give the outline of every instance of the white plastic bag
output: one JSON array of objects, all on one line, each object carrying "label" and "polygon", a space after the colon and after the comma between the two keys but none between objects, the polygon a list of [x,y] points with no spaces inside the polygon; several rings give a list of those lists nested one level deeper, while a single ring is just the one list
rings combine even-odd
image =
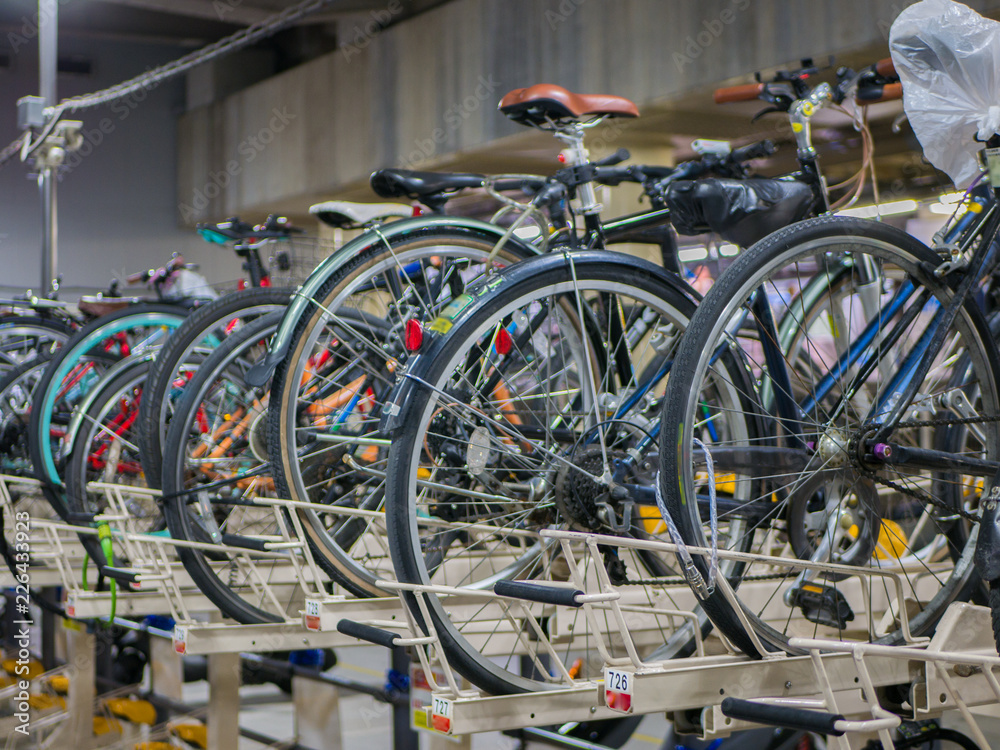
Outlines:
[{"label": "white plastic bag", "polygon": [[927,159],[935,166],[948,174],[959,188],[966,188],[981,171],[975,155],[984,147],[974,139],[985,140],[1000,130],[1000,23],[983,17],[965,5],[951,0],[922,0],[902,11],[890,29],[890,49],[892,58],[903,85],[904,107],[911,126],[922,146]]},{"label": "white plastic bag", "polygon": [[187,298],[212,300],[218,298],[218,294],[214,291],[205,277],[200,274],[185,268],[181,268],[171,274],[171,278],[162,286],[163,296],[167,299],[183,299]]}]

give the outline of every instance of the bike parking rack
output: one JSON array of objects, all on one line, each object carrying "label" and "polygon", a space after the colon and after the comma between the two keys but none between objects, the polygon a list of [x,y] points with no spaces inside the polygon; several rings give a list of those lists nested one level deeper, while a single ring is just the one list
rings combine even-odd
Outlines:
[{"label": "bike parking rack", "polygon": [[[423,611],[422,622],[431,623],[426,604],[430,597],[448,597],[448,611],[461,618],[477,613],[524,624],[535,638],[546,638],[538,619],[544,614],[550,627],[557,629],[561,606],[538,604],[511,593],[381,582],[387,596],[361,600],[327,591],[307,546],[298,541],[297,514],[284,512],[294,502],[259,499],[285,521],[273,541],[275,553],[297,558],[287,570],[302,590],[302,611],[278,623],[243,625],[210,621],[216,608],[199,592],[176,558],[176,546],[219,547],[142,533],[125,508],[133,493],[147,498],[155,493],[119,485],[90,485],[106,494],[108,510],[98,519],[111,525],[116,547],[127,559],[136,584],[119,586],[118,615],[125,617],[167,612],[179,615],[171,640],[154,639],[159,655],[205,655],[224,678],[212,680],[208,716],[211,750],[231,747],[236,738],[240,652],[346,647],[377,641],[372,634],[388,634],[381,644],[408,650],[430,689],[420,724],[434,736],[467,741],[470,734],[655,713],[699,712],[701,735],[711,739],[757,725],[725,715],[722,702],[730,697],[762,705],[803,709],[841,716],[846,735],[829,739],[831,748],[854,750],[875,737],[891,748],[889,730],[903,720],[919,720],[956,712],[964,718],[977,742],[987,747],[973,709],[1000,704],[999,659],[993,642],[988,609],[958,602],[949,607],[932,639],[912,637],[903,647],[805,637],[790,641],[806,655],[777,654],[756,661],[739,654],[717,634],[697,643],[695,656],[663,661],[643,659],[643,617],[670,621],[675,628],[694,619],[693,613],[662,606],[641,608],[631,600],[627,588],[612,585],[603,566],[570,564],[568,586],[575,592],[576,616],[601,617],[618,624],[615,647],[598,639],[592,644],[603,666],[585,678],[572,676],[555,649],[540,646],[555,677],[552,690],[509,696],[488,696],[469,686],[448,663],[432,624],[425,631],[406,604],[407,598]],[[108,618],[111,604],[108,592],[84,591],[80,567],[84,553],[76,534],[96,534],[96,529],[33,518],[34,584],[36,570],[50,583],[64,587],[77,617]],[[598,546],[642,547],[675,554],[675,544],[555,530],[542,531],[573,562],[585,552],[593,562]],[[887,587],[902,593],[900,573],[780,559],[782,565],[828,569],[864,581],[875,575],[886,579]],[[91,719],[97,703],[92,691],[71,688],[63,718],[78,729]],[[76,655],[77,685],[85,685],[93,670],[94,634],[67,630]],[[11,493],[40,489],[32,480],[0,477],[0,500],[9,515]],[[760,556],[719,550],[720,558],[755,560]],[[909,702],[896,706],[886,696],[908,694]],[[741,586],[740,597],[753,596],[751,581]],[[709,555],[710,549],[688,548],[691,554]],[[906,607],[898,613],[906,633]],[[325,704],[336,707],[335,694]]]},{"label": "bike parking rack", "polygon": [[[285,622],[245,625],[219,622],[217,607],[199,590],[175,555],[179,546],[216,550],[224,546],[172,539],[164,535],[145,533],[128,508],[129,502],[156,499],[157,490],[96,482],[87,485],[89,492],[102,494],[107,508],[93,520],[108,524],[116,553],[126,559],[128,567],[117,568],[132,577],[132,582],[118,584],[115,597],[108,591],[91,591],[83,586],[82,568],[87,555],[78,535],[98,535],[96,526],[78,526],[47,518],[31,517],[32,567],[28,570],[32,588],[55,585],[63,589],[67,615],[78,620],[110,620],[149,632],[154,692],[179,705],[181,656],[206,656],[209,664],[210,699],[205,714],[209,750],[233,749],[241,731],[238,722],[241,653],[349,647],[360,642],[333,629],[325,632],[303,627],[302,611],[289,612]],[[277,534],[266,541],[271,548],[262,552],[226,547],[228,553],[242,557],[251,574],[255,559],[283,558],[289,565],[257,577],[263,589],[297,587],[300,600],[336,602],[349,615],[361,617],[377,611],[382,618],[401,616],[397,597],[367,600],[327,594],[322,575],[310,553],[297,515],[285,513],[289,502],[258,498],[257,502],[275,514]],[[104,740],[93,735],[90,723],[101,707],[93,689],[97,646],[94,633],[75,627],[66,630],[74,675],[65,707],[56,718],[32,718],[32,727],[61,722],[60,742],[69,737],[76,747],[107,746]],[[339,690],[363,689],[364,685],[346,680],[325,684],[298,675],[292,680],[298,730],[317,739],[330,731],[330,723],[317,715],[317,704],[336,712]],[[36,493],[47,509],[38,481],[0,475],[0,511],[13,521],[11,491]],[[177,623],[172,633],[160,633],[128,620],[148,615],[169,613]],[[111,747],[133,747],[136,742],[116,736]],[[16,582],[6,567],[0,585],[14,586]],[[412,738],[396,741],[399,748],[415,747]],[[409,728],[409,709],[404,707],[403,727]],[[156,728],[155,738],[167,735],[164,727]],[[155,739],[150,730],[143,735],[143,742]],[[90,564],[92,579],[97,577],[97,565]]]},{"label": "bike parking rack", "polygon": [[[877,737],[886,748],[894,747],[889,731],[904,721],[936,718],[949,711],[959,712],[984,750],[989,747],[971,709],[1000,704],[999,658],[993,641],[989,609],[957,601],[946,611],[932,639],[910,637],[908,645],[892,646],[824,639],[792,639],[791,645],[808,652],[800,657],[781,652],[757,661],[737,653],[715,634],[709,640],[716,653],[663,661],[642,661],[633,645],[626,658],[606,658],[601,678],[561,680],[554,690],[507,696],[490,696],[462,687],[461,679],[448,663],[431,624],[425,632],[408,613],[409,626],[394,643],[412,646],[426,674],[444,673],[444,680],[431,680],[432,696],[426,708],[428,729],[453,737],[476,733],[656,713],[676,714],[699,710],[701,736],[714,739],[760,725],[729,717],[723,712],[722,701],[731,697],[761,705],[797,708],[839,716],[844,736],[830,738],[830,746],[843,750],[856,750]],[[677,551],[676,545],[547,529],[541,536],[558,539],[565,553],[572,554],[572,545],[655,546],[663,552]],[[385,589],[408,594],[422,612],[424,623],[431,623],[425,600],[432,596],[461,598],[469,592],[448,587],[384,583]],[[598,591],[588,587],[576,600],[581,609],[600,607],[624,624],[623,611],[605,574]],[[901,687],[914,703],[884,707],[886,689]],[[892,571],[864,571],[892,579]],[[565,665],[554,665],[549,673],[566,673]],[[627,628],[618,634],[627,645],[631,639]],[[709,554],[709,550],[688,547],[692,554]],[[490,598],[490,592],[477,592],[480,601]],[[517,599],[491,594],[497,601]],[[805,561],[789,561],[805,567]]]}]

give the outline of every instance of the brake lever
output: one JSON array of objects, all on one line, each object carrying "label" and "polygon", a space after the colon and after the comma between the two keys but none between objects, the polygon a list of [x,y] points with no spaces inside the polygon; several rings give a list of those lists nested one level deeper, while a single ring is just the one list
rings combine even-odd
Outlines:
[{"label": "brake lever", "polygon": [[764,109],[759,112],[752,118],[751,123],[754,123],[765,115],[773,113],[782,113],[787,112],[787,109],[783,109],[777,106],[771,106]]}]

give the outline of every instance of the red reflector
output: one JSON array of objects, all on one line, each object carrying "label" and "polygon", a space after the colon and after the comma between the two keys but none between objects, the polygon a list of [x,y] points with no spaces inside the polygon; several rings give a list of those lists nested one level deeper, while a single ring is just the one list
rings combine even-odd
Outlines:
[{"label": "red reflector", "polygon": [[412,205],[412,217],[418,217],[424,215],[423,207],[417,204]]},{"label": "red reflector", "polygon": [[506,328],[501,328],[496,336],[495,347],[498,354],[503,355],[507,355],[511,350],[513,342],[511,337]]},{"label": "red reflector", "polygon": [[404,331],[404,345],[407,351],[411,352],[415,352],[421,347],[423,340],[423,331],[422,327],[417,319],[412,318],[406,321]]},{"label": "red reflector", "polygon": [[557,157],[557,160],[561,163],[566,163],[566,157],[564,153],[560,152]]},{"label": "red reflector", "polygon": [[271,281],[268,275],[261,278],[260,285],[262,287],[271,287]]}]

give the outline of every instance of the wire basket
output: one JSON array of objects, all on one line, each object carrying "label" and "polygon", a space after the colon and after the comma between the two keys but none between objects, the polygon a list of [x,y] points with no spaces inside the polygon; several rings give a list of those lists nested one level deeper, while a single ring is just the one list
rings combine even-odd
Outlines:
[{"label": "wire basket", "polygon": [[261,248],[262,259],[269,270],[272,285],[294,287],[303,283],[321,262],[331,255],[337,247],[333,240],[310,236],[298,236],[271,243],[265,248]]}]

